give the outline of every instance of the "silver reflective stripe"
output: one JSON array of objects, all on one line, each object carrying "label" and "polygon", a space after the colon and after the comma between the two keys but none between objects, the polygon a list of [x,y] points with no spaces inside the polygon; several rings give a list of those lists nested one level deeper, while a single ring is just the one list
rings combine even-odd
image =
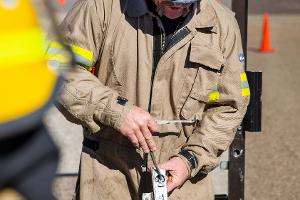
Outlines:
[{"label": "silver reflective stripe", "polygon": [[243,81],[242,83],[241,81],[241,88],[249,88],[249,85],[247,81]]}]

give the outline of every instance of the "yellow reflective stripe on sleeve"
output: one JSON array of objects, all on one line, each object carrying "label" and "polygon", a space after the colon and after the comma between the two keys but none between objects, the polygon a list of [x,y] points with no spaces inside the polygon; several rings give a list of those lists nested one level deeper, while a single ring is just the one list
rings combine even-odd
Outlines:
[{"label": "yellow reflective stripe on sleeve", "polygon": [[215,92],[210,93],[209,98],[209,102],[217,101],[220,97],[220,93],[217,91]]},{"label": "yellow reflective stripe on sleeve", "polygon": [[219,85],[218,81],[213,88],[211,94],[210,92],[209,97],[208,101],[210,102],[213,102],[219,100],[220,96],[219,89],[218,83]]},{"label": "yellow reflective stripe on sleeve", "polygon": [[242,91],[242,96],[250,96],[250,89],[248,88],[243,88]]},{"label": "yellow reflective stripe on sleeve", "polygon": [[[93,59],[93,52],[87,50],[78,46],[74,45],[69,45],[71,48],[74,54],[76,62],[84,67],[89,71],[93,70],[92,69]],[[63,55],[65,50],[63,48],[60,44],[54,41],[50,43],[47,53],[47,59],[49,60],[53,60],[63,63],[61,64],[65,64],[67,63],[64,63],[68,61],[67,57],[66,59],[63,59],[61,58],[66,56],[64,55]]]},{"label": "yellow reflective stripe on sleeve", "polygon": [[247,81],[247,76],[245,72],[243,73],[241,73],[240,76],[242,82]]},{"label": "yellow reflective stripe on sleeve", "polygon": [[75,54],[76,55],[80,56],[88,60],[90,64],[90,65],[87,66],[91,66],[93,61],[93,52],[89,51],[78,46],[72,45],[71,46],[71,47],[73,51]]},{"label": "yellow reflective stripe on sleeve", "polygon": [[0,36],[0,67],[5,67],[12,64],[19,67],[25,66],[20,64],[22,64],[45,59],[44,54],[45,36],[40,28],[33,28],[25,31],[11,32],[6,34],[2,33]]},{"label": "yellow reflective stripe on sleeve", "polygon": [[243,97],[248,96],[250,96],[250,91],[248,82],[246,73],[244,72],[245,73],[241,73],[240,76],[241,84],[241,88],[242,92],[241,92]]}]

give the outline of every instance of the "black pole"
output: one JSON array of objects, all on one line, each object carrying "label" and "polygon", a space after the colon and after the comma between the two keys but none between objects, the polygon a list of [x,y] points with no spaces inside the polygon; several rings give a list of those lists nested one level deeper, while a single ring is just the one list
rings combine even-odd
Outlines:
[{"label": "black pole", "polygon": [[242,39],[242,44],[244,52],[245,58],[245,71],[247,68],[247,37],[248,19],[248,0],[233,0],[232,3],[232,9],[236,14],[236,18],[239,25],[240,30]]},{"label": "black pole", "polygon": [[[229,156],[229,171],[228,180],[229,190],[228,192],[229,200],[244,200],[245,176],[245,131],[243,125],[237,130],[235,138],[232,143],[230,147]],[[240,28],[243,48],[245,56],[245,71],[247,67],[247,37],[248,15],[248,0],[233,0],[232,5],[232,9],[236,14],[236,18]]]},{"label": "black pole", "polygon": [[237,130],[235,138],[230,147],[229,156],[229,166],[228,181],[228,185],[229,191],[228,192],[229,200],[244,200],[244,192],[245,170],[245,132],[242,126]]}]

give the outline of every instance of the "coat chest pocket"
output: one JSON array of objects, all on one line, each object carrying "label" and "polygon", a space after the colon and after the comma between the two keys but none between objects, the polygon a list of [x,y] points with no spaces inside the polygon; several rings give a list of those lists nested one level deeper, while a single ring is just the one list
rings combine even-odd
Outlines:
[{"label": "coat chest pocket", "polygon": [[206,97],[195,91],[192,91],[188,97],[187,98],[181,110],[180,115],[185,119],[193,119],[200,120],[202,119],[202,115],[205,107],[206,99],[207,101]]},{"label": "coat chest pocket", "polygon": [[191,48],[189,60],[192,63],[201,65],[202,67],[212,71],[218,72],[222,71],[222,66],[224,66],[225,60],[224,56],[223,55],[220,50],[206,45],[201,44],[201,41],[191,41]]},{"label": "coat chest pocket", "polygon": [[191,42],[191,48],[189,57],[189,61],[190,67],[194,68],[198,68],[197,74],[184,103],[181,109],[180,114],[184,119],[190,119],[195,118],[198,120],[202,120],[202,115],[206,105],[209,101],[209,97],[210,93],[216,90],[219,80],[224,68],[225,60],[223,54],[217,49],[204,45],[198,40]]}]

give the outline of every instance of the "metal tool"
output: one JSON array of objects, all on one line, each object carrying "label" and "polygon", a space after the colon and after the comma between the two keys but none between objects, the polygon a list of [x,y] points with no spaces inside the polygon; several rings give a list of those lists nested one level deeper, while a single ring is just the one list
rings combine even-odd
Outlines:
[{"label": "metal tool", "polygon": [[149,192],[151,193],[143,193],[142,196],[142,200],[153,200],[154,199],[153,194],[153,192]]},{"label": "metal tool", "polygon": [[[173,124],[179,123],[182,124],[192,124],[196,122],[196,118],[195,118],[191,120],[156,120],[156,121],[158,125]],[[156,171],[159,177],[159,178],[163,178],[163,175],[161,173],[159,168],[158,167],[155,156],[153,152],[150,152],[150,155],[154,165]]]},{"label": "metal tool", "polygon": [[[158,167],[155,155],[152,151],[150,154],[152,161],[154,165],[154,169],[152,171],[152,177],[153,193],[143,193],[142,198],[144,200],[148,200],[152,199],[157,200],[166,200],[168,199],[167,192],[167,186],[166,171]],[[191,120],[158,120],[156,121],[158,125],[173,124],[178,124],[176,123],[183,124],[192,124],[196,122],[195,118]]]},{"label": "metal tool", "polygon": [[[154,152],[150,152],[150,154],[154,167],[152,170],[152,178],[153,192],[143,193],[142,194],[142,200],[164,200],[167,198],[161,198],[167,196],[166,181],[166,171],[164,170],[159,169],[158,166]],[[164,187],[166,188],[161,188]]]},{"label": "metal tool", "polygon": [[158,125],[173,124],[178,124],[176,123],[183,124],[192,124],[196,122],[196,119],[195,118],[191,120],[158,120],[156,121]]},{"label": "metal tool", "polygon": [[[142,200],[166,200],[168,199],[167,184],[166,170],[162,169],[159,170],[155,169],[152,169],[152,180],[153,192],[143,193],[142,196]],[[158,174],[158,170],[160,172],[160,174]]]},{"label": "metal tool", "polygon": [[153,192],[153,196],[154,200],[166,200],[168,199],[167,186],[166,170],[162,169],[160,170],[161,174],[161,175],[158,174],[156,170],[153,169],[152,172],[152,178]]},{"label": "metal tool", "polygon": [[159,178],[163,178],[163,175],[161,173],[159,168],[158,167],[156,160],[155,154],[152,152],[150,152],[150,155],[153,163],[156,171],[159,177]]}]

